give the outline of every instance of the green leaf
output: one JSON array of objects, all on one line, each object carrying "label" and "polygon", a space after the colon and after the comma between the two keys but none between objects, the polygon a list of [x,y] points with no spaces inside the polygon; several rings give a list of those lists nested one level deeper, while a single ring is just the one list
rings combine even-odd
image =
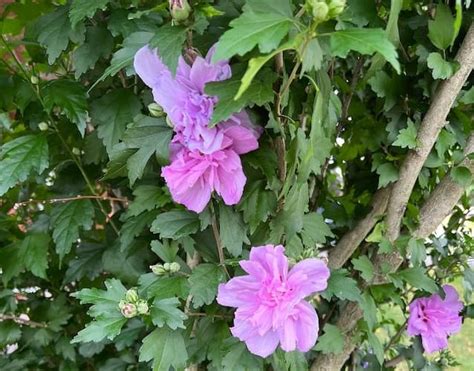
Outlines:
[{"label": "green leaf", "polygon": [[40,234],[30,234],[25,237],[21,243],[20,248],[20,258],[26,269],[32,272],[35,276],[46,279],[46,270],[48,266],[48,250],[50,239],[49,235],[42,233]]},{"label": "green leaf", "polygon": [[472,182],[472,174],[469,168],[468,168],[464,166],[457,166],[452,169],[450,173],[451,178],[458,184],[463,187],[466,188],[470,186]]},{"label": "green leaf", "polygon": [[231,207],[220,205],[219,210],[219,217],[220,237],[225,248],[235,257],[239,256],[242,252],[242,248],[243,244],[251,244],[247,236],[247,230],[246,226],[243,222],[241,217],[238,212],[233,211]]},{"label": "green leaf", "polygon": [[93,67],[101,57],[104,58],[108,57],[113,48],[113,39],[109,31],[105,28],[95,26],[87,28],[86,35],[86,42],[78,47],[73,53],[72,57],[76,79]]},{"label": "green leaf", "polygon": [[357,286],[357,282],[353,279],[347,276],[348,272],[346,269],[337,269],[339,270],[332,271],[328,281],[328,286],[322,295],[326,298],[329,298],[335,296],[342,300],[359,301],[361,300],[361,292]]},{"label": "green leaf", "polygon": [[412,149],[416,148],[417,144],[417,130],[413,122],[409,119],[408,118],[407,124],[407,128],[401,129],[398,135],[396,140],[393,144],[394,146],[398,146],[404,148],[408,148]]},{"label": "green leaf", "polygon": [[51,213],[51,227],[53,230],[53,238],[56,245],[56,250],[61,260],[71,249],[72,244],[78,240],[80,227],[86,230],[91,228],[93,222],[94,210],[91,200],[84,199],[84,200],[71,201],[55,205]]},{"label": "green leaf", "polygon": [[182,276],[172,276],[168,277],[164,276],[158,277],[152,273],[151,273],[140,276],[139,283],[140,293],[156,299],[163,299],[178,296],[179,298],[186,299],[189,293],[189,286],[186,278]]},{"label": "green leaf", "polygon": [[399,83],[396,79],[391,77],[384,71],[380,70],[374,74],[374,76],[369,79],[368,82],[372,89],[377,95],[379,97],[385,99],[384,106],[384,110],[387,111],[394,107],[397,102],[400,98],[401,93]]},{"label": "green leaf", "polygon": [[116,89],[93,102],[91,106],[91,117],[98,127],[98,135],[103,141],[109,154],[113,145],[119,142],[123,135],[127,124],[133,121],[134,117],[141,112],[141,104],[138,98],[134,95],[132,91],[124,89]]},{"label": "green leaf", "polygon": [[332,237],[334,236],[331,230],[324,220],[323,216],[321,214],[314,212],[304,215],[303,220],[303,228],[301,234],[303,240],[304,246],[314,246],[318,244],[326,242],[326,237]]},{"label": "green leaf", "polygon": [[4,195],[7,191],[18,183],[25,181],[32,172],[41,173],[49,167],[49,161],[48,144],[44,135],[26,135],[5,143],[1,148],[0,153],[0,196]]},{"label": "green leaf", "polygon": [[377,308],[374,300],[370,293],[371,292],[366,292],[361,296],[361,300],[359,300],[359,305],[363,311],[363,315],[366,322],[368,326],[371,331],[373,330],[377,322]]},{"label": "green leaf", "polygon": [[194,268],[188,280],[190,287],[190,293],[193,297],[193,303],[195,307],[199,307],[205,304],[210,305],[216,296],[218,284],[224,280],[224,273],[219,266],[212,264],[204,263],[206,264],[201,264]]},{"label": "green leaf", "polygon": [[20,251],[16,245],[11,245],[9,246],[0,248],[0,266],[2,270],[2,275],[1,273],[2,280],[5,286],[12,278],[20,274],[20,273],[24,268],[24,264],[22,258],[21,260]]},{"label": "green leaf", "polygon": [[451,77],[456,71],[459,65],[455,62],[451,62],[447,61],[437,52],[432,52],[434,53],[430,53],[427,60],[428,66],[432,71],[432,75],[434,79],[446,79]]},{"label": "green leaf", "polygon": [[378,188],[380,188],[384,187],[389,184],[398,180],[398,171],[396,167],[391,163],[388,162],[381,165],[377,167],[376,171],[379,176],[379,181]]},{"label": "green leaf", "polygon": [[186,211],[182,211],[174,210],[176,211],[171,211],[160,214],[153,222],[150,230],[154,233],[159,233],[162,238],[168,238],[177,239],[196,232],[199,228],[199,219],[197,214]]},{"label": "green leaf", "polygon": [[16,343],[21,337],[21,330],[20,326],[13,321],[7,321],[3,322],[4,321],[0,322],[0,346],[4,346],[10,344]]},{"label": "green leaf", "polygon": [[397,59],[397,54],[395,46],[389,40],[384,30],[380,29],[349,29],[336,31],[330,35],[331,41],[331,50],[334,56],[345,58],[351,49],[362,54],[370,55],[376,53],[380,53],[394,68],[399,73],[401,72],[400,65]]},{"label": "green leaf", "polygon": [[287,240],[289,240],[297,233],[302,231],[304,223],[304,214],[308,206],[309,197],[308,190],[308,184],[305,182],[301,184],[295,183],[288,193],[283,211],[278,216],[275,222],[278,225],[282,225],[286,231]]},{"label": "green leaf", "polygon": [[64,283],[69,283],[81,279],[86,276],[91,280],[97,277],[103,269],[101,257],[104,251],[104,247],[103,245],[88,243],[81,243],[77,249],[75,258],[69,262],[69,265],[64,277]]},{"label": "green leaf", "polygon": [[219,369],[225,370],[240,371],[260,370],[264,369],[263,365],[262,358],[255,356],[250,353],[245,345],[241,342],[234,342],[226,351]]},{"label": "green leaf", "polygon": [[84,136],[86,127],[87,114],[87,97],[82,85],[76,82],[68,80],[53,80],[45,85],[43,89],[44,95],[44,100],[45,108],[50,111],[55,107],[59,107],[69,120],[75,123],[82,137]]},{"label": "green leaf", "polygon": [[268,70],[266,70],[256,76],[252,81],[250,85],[243,95],[238,99],[234,99],[238,91],[241,84],[241,75],[236,74],[229,80],[208,83],[205,88],[206,94],[218,97],[218,101],[214,109],[211,121],[209,126],[213,126],[218,123],[227,119],[234,113],[239,112],[246,106],[255,104],[261,106],[273,100],[273,90],[272,85],[275,79],[275,74]]},{"label": "green leaf", "polygon": [[163,206],[167,204],[170,200],[169,196],[166,194],[164,192],[160,187],[152,185],[140,185],[134,189],[133,194],[135,197],[129,205],[127,215],[136,216],[140,214],[145,211],[149,211]]},{"label": "green leaf", "polygon": [[441,131],[435,144],[435,147],[439,157],[443,159],[445,154],[448,149],[454,145],[457,141],[455,135],[451,132],[443,128]]},{"label": "green leaf", "polygon": [[353,258],[351,261],[355,269],[361,272],[361,276],[365,281],[370,282],[372,279],[374,275],[374,268],[372,263],[369,258],[365,255],[363,255],[357,258]]},{"label": "green leaf", "polygon": [[156,216],[158,212],[155,210],[151,210],[144,213],[134,216],[127,218],[123,226],[122,226],[120,235],[121,251],[125,251],[131,244],[133,242],[134,238],[141,234],[146,227],[151,225]]},{"label": "green leaf", "polygon": [[424,241],[423,239],[419,239],[412,237],[408,242],[408,252],[410,255],[410,259],[411,263],[415,266],[419,266],[423,263],[426,258],[426,250],[425,246]]},{"label": "green leaf", "polygon": [[102,317],[99,319],[91,322],[72,339],[71,343],[75,343],[100,342],[106,338],[112,341],[116,336],[120,334],[121,329],[128,320],[119,313],[111,313],[107,316]]},{"label": "green leaf", "polygon": [[153,324],[159,327],[163,327],[165,324],[174,331],[178,328],[185,328],[183,321],[188,318],[181,310],[176,307],[180,305],[180,301],[176,298],[165,298],[167,299],[155,300],[151,308],[151,316]]},{"label": "green leaf", "polygon": [[450,45],[451,45],[455,37],[454,20],[449,7],[442,3],[441,3],[436,6],[436,14],[434,20],[428,22],[428,36],[433,44],[438,48],[444,50]]},{"label": "green leaf", "polygon": [[88,0],[72,0],[70,8],[69,16],[72,24],[74,26],[79,22],[85,18],[92,18],[98,9],[105,10],[107,5],[111,0],[96,0],[92,1]]},{"label": "green leaf", "polygon": [[341,332],[338,327],[328,323],[324,327],[324,335],[320,336],[316,345],[314,349],[323,353],[324,354],[334,353],[336,354],[341,353],[344,347],[344,338]]},{"label": "green leaf", "polygon": [[313,70],[318,71],[321,67],[322,62],[324,53],[321,47],[317,38],[313,38],[307,45],[302,56],[302,73],[309,72]]},{"label": "green leaf", "polygon": [[370,331],[367,332],[368,338],[369,344],[370,344],[375,354],[380,365],[383,365],[384,361],[384,348],[382,344],[374,332]]},{"label": "green leaf", "polygon": [[419,267],[414,268],[409,268],[393,274],[394,277],[399,278],[405,281],[412,286],[426,291],[432,293],[438,292],[438,287],[436,283],[430,278],[426,274],[423,268]]},{"label": "green leaf", "polygon": [[184,339],[181,331],[173,330],[164,327],[156,329],[143,339],[143,343],[139,351],[139,361],[142,362],[153,360],[153,371],[169,371],[172,366],[175,369],[182,369],[185,367],[188,355]]},{"label": "green leaf", "polygon": [[157,31],[155,35],[150,41],[150,46],[153,48],[158,48],[159,55],[164,64],[170,69],[173,75],[176,71],[179,56],[181,56],[183,44],[186,39],[187,29],[181,26],[174,26],[168,23],[167,25],[160,27]]},{"label": "green leaf", "polygon": [[253,234],[260,223],[265,223],[276,208],[277,204],[277,201],[275,193],[269,190],[264,189],[265,185],[265,181],[257,181],[252,183],[248,184],[247,188],[239,207],[243,212],[243,220],[249,225],[250,233]]},{"label": "green leaf", "polygon": [[258,45],[261,52],[266,53],[270,52],[278,46],[283,38],[288,33],[293,22],[291,8],[288,0],[250,0],[245,4],[243,14],[238,18],[233,20],[229,25],[233,28],[225,32],[219,40],[213,59],[214,62],[232,57],[234,55],[243,55]]},{"label": "green leaf", "polygon": [[69,40],[73,41],[81,38],[85,29],[73,29],[68,17],[68,6],[60,6],[53,12],[46,14],[39,19],[36,26],[39,31],[37,38],[40,44],[46,48],[46,52],[48,56],[48,63],[52,65],[59,56],[67,47],[69,43]]}]

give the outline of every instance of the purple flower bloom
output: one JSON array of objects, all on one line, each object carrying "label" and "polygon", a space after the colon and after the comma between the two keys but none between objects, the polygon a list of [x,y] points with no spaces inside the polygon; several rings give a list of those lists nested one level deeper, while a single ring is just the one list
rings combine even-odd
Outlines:
[{"label": "purple flower bloom", "polygon": [[416,299],[409,305],[410,313],[407,331],[410,336],[421,335],[424,349],[428,354],[448,347],[447,337],[459,331],[461,327],[461,322],[462,318],[459,314],[463,307],[455,288],[449,285],[444,285],[443,289],[446,295],[444,301],[438,294],[434,294],[429,297],[425,297]]},{"label": "purple flower bloom", "polygon": [[210,49],[205,59],[198,55],[191,66],[186,63],[183,57],[179,58],[178,65],[175,78],[163,63],[155,51],[146,46],[136,53],[134,61],[134,67],[137,73],[141,78],[152,90],[155,101],[161,106],[172,122],[181,142],[191,150],[198,150],[203,153],[211,153],[222,148],[223,134],[219,127],[208,127],[217,98],[206,95],[204,89],[206,83],[228,79],[231,75],[231,70],[227,60],[212,64],[211,59],[215,48]]},{"label": "purple flower bloom", "polygon": [[263,357],[270,355],[280,343],[283,350],[288,351],[298,350],[304,352],[309,351],[317,341],[319,327],[317,314],[314,308],[304,298],[327,287],[327,283],[330,273],[325,263],[318,259],[306,259],[298,263],[290,270],[283,246],[266,245],[252,248],[249,260],[240,262],[241,266],[249,275],[232,278],[228,283],[219,285],[217,300],[220,305],[238,308],[235,313],[234,326],[231,330],[234,336],[245,342],[250,352]]}]

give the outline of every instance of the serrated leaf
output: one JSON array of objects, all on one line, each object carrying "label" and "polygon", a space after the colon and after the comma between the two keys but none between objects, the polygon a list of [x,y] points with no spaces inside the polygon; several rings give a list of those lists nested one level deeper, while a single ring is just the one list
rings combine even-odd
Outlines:
[{"label": "serrated leaf", "polygon": [[338,327],[328,323],[324,327],[324,334],[318,338],[318,341],[315,347],[315,350],[319,351],[325,354],[334,353],[336,354],[341,353],[344,347],[344,338],[341,332]]},{"label": "serrated leaf", "polygon": [[369,292],[365,292],[361,297],[361,300],[359,300],[359,304],[363,312],[364,319],[368,326],[370,331],[373,330],[377,322],[377,308],[374,299]]},{"label": "serrated leaf", "polygon": [[127,249],[134,239],[136,237],[141,234],[146,227],[151,225],[156,216],[158,212],[155,210],[152,210],[127,218],[123,226],[122,226],[120,235],[121,251],[123,251]]},{"label": "serrated leaf", "polygon": [[162,188],[152,185],[140,185],[134,189],[133,194],[135,197],[129,205],[127,214],[131,216],[136,216],[140,214],[145,211],[149,211],[153,209],[161,207],[168,203],[170,200],[169,196],[165,194]]},{"label": "serrated leaf", "polygon": [[119,313],[111,313],[106,316],[102,317],[99,319],[91,322],[72,339],[71,343],[76,343],[99,342],[106,338],[112,341],[116,336],[120,334],[121,329],[128,320]]},{"label": "serrated leaf", "polygon": [[155,300],[151,308],[151,312],[150,312],[153,324],[159,327],[163,327],[165,324],[174,331],[178,328],[185,328],[183,321],[188,318],[181,310],[176,307],[180,305],[180,301],[176,298],[167,298],[165,299]]},{"label": "serrated leaf", "polygon": [[464,166],[456,166],[451,170],[450,175],[453,180],[460,185],[465,188],[469,187],[471,185],[472,181],[472,174],[469,168],[468,168]]},{"label": "serrated leaf", "polygon": [[183,44],[186,39],[187,31],[185,27],[168,24],[159,28],[154,37],[151,38],[150,45],[153,48],[158,48],[158,54],[163,62],[170,70],[174,75],[178,64],[178,59],[182,53]]},{"label": "serrated leaf", "polygon": [[250,232],[252,235],[260,223],[265,223],[270,215],[271,215],[276,208],[277,204],[277,199],[275,193],[269,190],[264,190],[265,182],[261,181],[259,181],[248,184],[246,191],[243,198],[240,203],[240,208],[243,212],[244,221],[249,224]]},{"label": "serrated leaf", "polygon": [[283,211],[278,216],[275,220],[276,225],[281,225],[285,229],[287,240],[290,240],[294,235],[302,230],[304,221],[304,215],[307,209],[309,200],[308,185],[305,181],[303,184],[295,183],[288,193]]},{"label": "serrated leaf", "polygon": [[119,142],[123,135],[127,124],[132,122],[135,116],[140,113],[141,108],[141,104],[137,96],[134,95],[132,91],[124,89],[116,89],[91,103],[91,117],[93,121],[98,127],[98,136],[101,138],[109,153],[112,149],[113,145]]},{"label": "serrated leaf", "polygon": [[291,8],[288,0],[251,0],[245,5],[243,14],[238,18],[233,20],[230,24],[232,28],[224,33],[219,40],[217,45],[216,52],[213,57],[213,61],[217,61],[227,59],[235,55],[243,55],[258,45],[261,53],[267,53],[278,47],[279,43],[288,32],[293,22]]},{"label": "serrated leaf", "polygon": [[183,336],[181,331],[173,330],[164,327],[162,328],[157,328],[143,339],[143,343],[139,351],[139,362],[145,362],[153,360],[153,371],[169,371],[172,366],[175,369],[180,369],[185,367],[188,355]]},{"label": "serrated leaf", "polygon": [[87,28],[86,35],[86,42],[78,47],[73,53],[72,57],[74,68],[74,74],[76,79],[93,67],[101,57],[105,58],[112,52],[113,44],[113,38],[110,33],[106,28],[96,26]]},{"label": "serrated leaf", "polygon": [[441,3],[436,6],[436,14],[434,20],[428,21],[428,36],[433,44],[440,49],[444,50],[452,43],[455,37],[454,19],[448,6],[442,3]]},{"label": "serrated leaf", "polygon": [[12,321],[6,321],[4,322],[0,322],[0,346],[5,346],[9,344],[12,344],[18,341],[21,337],[22,332],[21,331],[20,325],[19,325]]},{"label": "serrated leaf", "polygon": [[416,148],[417,144],[417,130],[414,124],[411,120],[407,120],[407,128],[401,129],[398,135],[396,140],[393,144],[394,146],[398,146],[402,148],[408,148],[412,149]]},{"label": "serrated leaf", "polygon": [[48,266],[48,250],[50,239],[49,235],[43,233],[39,234],[30,234],[25,237],[21,243],[20,248],[20,258],[23,262],[24,266],[36,276],[42,278],[46,279],[46,270]]},{"label": "serrated leaf", "polygon": [[219,365],[218,369],[220,368],[223,370],[242,371],[259,370],[263,370],[263,363],[261,358],[255,356],[250,353],[245,345],[241,342],[233,342],[226,350],[226,352],[222,359],[221,365]]},{"label": "serrated leaf", "polygon": [[423,239],[419,239],[412,237],[408,242],[408,252],[410,256],[410,260],[413,265],[415,266],[419,266],[423,263],[426,258],[426,250]]},{"label": "serrated leaf", "polygon": [[150,230],[154,233],[159,233],[162,238],[168,238],[177,239],[196,232],[199,228],[199,219],[197,214],[186,211],[171,211],[160,214],[153,222]]},{"label": "serrated leaf", "polygon": [[317,38],[313,38],[307,45],[305,50],[302,56],[302,73],[306,72],[310,72],[313,70],[318,71],[321,67],[322,62],[324,53],[321,47]]},{"label": "serrated leaf", "polygon": [[324,220],[323,215],[313,212],[308,214],[304,215],[303,220],[303,228],[301,234],[303,241],[304,245],[308,247],[315,247],[316,244],[326,242],[326,237],[332,237],[334,236],[331,230]]},{"label": "serrated leaf", "polygon": [[5,143],[1,148],[0,155],[0,196],[4,195],[8,190],[20,182],[24,182],[31,173],[35,172],[39,174],[45,170],[49,165],[49,157],[48,144],[44,135],[26,135]]},{"label": "serrated leaf", "polygon": [[397,54],[395,46],[389,40],[384,30],[380,29],[365,29],[353,28],[355,29],[350,29],[335,31],[330,35],[331,41],[331,50],[334,56],[345,58],[351,49],[362,54],[370,55],[376,53],[380,53],[394,68],[399,73],[401,72],[400,65],[397,58]]},{"label": "serrated leaf", "polygon": [[76,257],[68,263],[69,265],[64,277],[64,283],[69,283],[87,276],[91,280],[97,277],[102,272],[102,260],[101,258],[104,251],[104,247],[103,245],[88,243],[81,243],[76,250]]},{"label": "serrated leaf", "polygon": [[434,52],[429,54],[427,61],[428,66],[432,71],[432,75],[434,79],[447,79],[451,77],[457,70],[458,66],[456,62],[452,62],[446,61],[438,52]]},{"label": "serrated leaf", "polygon": [[76,82],[68,80],[53,80],[45,85],[43,89],[44,95],[44,100],[45,108],[50,111],[55,107],[59,107],[69,120],[75,123],[82,137],[84,136],[86,127],[86,122],[88,114],[87,109],[87,97],[82,85]]},{"label": "serrated leaf", "polygon": [[438,292],[438,285],[432,279],[427,276],[424,269],[420,267],[416,267],[414,268],[408,268],[394,274],[395,277],[400,278],[405,281],[412,286],[416,288],[419,288],[428,292],[433,293]]},{"label": "serrated leaf", "polygon": [[220,235],[224,247],[235,257],[239,256],[242,252],[242,248],[243,244],[251,244],[247,236],[247,229],[239,213],[233,211],[231,207],[220,205],[219,210],[219,219]]},{"label": "serrated leaf", "polygon": [[199,307],[205,304],[210,305],[216,297],[218,284],[224,280],[224,273],[218,265],[204,263],[206,264],[201,264],[194,268],[188,280],[190,287],[190,293],[193,297],[192,301],[195,307]]},{"label": "serrated leaf", "polygon": [[53,238],[56,245],[56,250],[61,260],[71,250],[72,244],[78,240],[79,236],[79,230],[82,228],[86,230],[90,229],[93,222],[94,212],[94,208],[90,200],[85,199],[81,200],[77,200],[55,205],[51,213],[51,227],[53,230]]},{"label": "serrated leaf", "polygon": [[391,163],[385,163],[377,167],[376,171],[379,176],[379,182],[378,187],[379,189],[386,186],[387,185],[398,180],[398,171],[396,167]]},{"label": "serrated leaf", "polygon": [[362,273],[361,274],[362,278],[369,283],[372,279],[374,275],[374,268],[372,263],[369,258],[365,255],[363,255],[357,258],[353,258],[351,261],[355,269]]},{"label": "serrated leaf", "polygon": [[375,354],[380,365],[383,365],[384,361],[384,348],[382,344],[374,332],[369,331],[367,332],[368,338],[369,344],[370,344]]},{"label": "serrated leaf", "polygon": [[357,286],[357,282],[353,279],[347,276],[348,272],[346,269],[337,269],[339,270],[332,271],[328,281],[328,288],[324,291],[323,296],[328,299],[332,297],[333,295],[337,297],[342,300],[359,301],[361,300],[361,294],[360,290]]},{"label": "serrated leaf", "polygon": [[96,0],[92,1],[88,0],[73,0],[70,6],[70,10],[69,15],[72,25],[75,26],[79,22],[85,18],[92,18],[98,9],[106,10],[105,9],[110,0]]}]

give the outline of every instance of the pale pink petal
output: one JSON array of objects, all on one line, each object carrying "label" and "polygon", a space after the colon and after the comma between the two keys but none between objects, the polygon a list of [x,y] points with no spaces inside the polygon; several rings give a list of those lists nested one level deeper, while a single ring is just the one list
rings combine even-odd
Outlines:
[{"label": "pale pink petal", "polygon": [[330,276],[330,272],[326,264],[321,260],[313,258],[311,259],[306,259],[296,264],[289,272],[288,281],[291,285],[296,287],[298,292],[301,296],[303,298],[316,292],[322,291],[326,289],[329,276]]},{"label": "pale pink petal", "polygon": [[281,346],[283,350],[288,352],[296,350],[297,339],[295,321],[292,317],[286,319],[283,325],[279,330],[279,338]]},{"label": "pale pink petal", "polygon": [[250,303],[257,302],[256,305],[258,305],[257,299],[255,293],[260,288],[260,283],[249,276],[233,277],[231,280],[224,284],[220,284],[218,288],[217,302],[221,305],[232,307],[236,307],[248,305]]},{"label": "pale pink petal", "polygon": [[272,354],[276,349],[278,345],[279,341],[278,334],[274,331],[269,330],[266,334],[262,335],[257,334],[249,338],[245,342],[249,351],[254,354],[264,358]]},{"label": "pale pink petal", "polygon": [[225,150],[225,159],[221,160],[217,169],[217,177],[214,181],[214,188],[219,195],[223,198],[225,204],[230,205],[238,204],[242,196],[244,187],[246,182],[246,178],[244,174],[239,156],[233,151],[229,150]]},{"label": "pale pink petal", "polygon": [[296,336],[297,340],[297,349],[302,352],[306,352],[310,350],[315,344],[318,338],[319,324],[318,317],[315,309],[308,303],[302,300],[295,308],[299,312],[298,317],[295,323]]},{"label": "pale pink petal", "polygon": [[152,88],[159,83],[160,79],[164,77],[171,76],[170,72],[158,56],[155,50],[150,49],[147,45],[138,50],[139,51],[135,54],[134,61],[134,68],[136,72],[146,85]]},{"label": "pale pink petal", "polygon": [[256,150],[259,146],[257,139],[252,131],[244,127],[240,126],[232,126],[225,130],[225,136],[229,138],[232,142],[231,147],[235,152],[239,154],[244,154]]},{"label": "pale pink petal", "polygon": [[447,336],[439,337],[434,336],[425,334],[423,334],[422,337],[422,342],[424,350],[428,353],[432,353],[440,350],[445,349],[448,347]]},{"label": "pale pink petal", "polygon": [[449,285],[445,285],[444,284],[443,289],[446,295],[444,301],[444,303],[448,306],[451,311],[459,313],[463,308],[463,303],[459,300],[459,296],[456,290],[453,286]]},{"label": "pale pink petal", "polygon": [[250,260],[260,264],[271,277],[275,277],[280,279],[286,279],[288,272],[288,261],[284,253],[284,247],[280,245],[275,246],[271,245],[264,245],[266,246],[253,247],[250,253]]}]

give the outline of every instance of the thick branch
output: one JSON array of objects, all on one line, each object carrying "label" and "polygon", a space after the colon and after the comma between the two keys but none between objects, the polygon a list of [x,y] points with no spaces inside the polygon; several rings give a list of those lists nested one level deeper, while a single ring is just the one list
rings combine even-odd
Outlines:
[{"label": "thick branch", "polygon": [[360,244],[366,237],[375,225],[379,219],[385,212],[390,194],[390,188],[382,188],[376,192],[371,203],[372,209],[364,218],[359,221],[355,228],[344,235],[334,248],[329,251],[329,260],[328,264],[331,269],[337,269],[343,266]]},{"label": "thick branch", "polygon": [[[474,27],[472,24],[456,58],[461,66],[460,70],[452,77],[440,86],[424,119],[418,135],[418,148],[409,153],[402,166],[399,179],[393,188],[388,205],[387,221],[388,225],[388,238],[393,241],[399,237],[401,220],[413,187],[420,171],[441,129],[444,125],[448,113],[454,101],[473,67],[474,61]],[[425,238],[429,236],[456,205],[463,192],[463,188],[453,181],[451,177],[446,176],[433,192],[423,206],[420,212],[420,225],[413,234],[420,238]],[[355,331],[357,322],[363,317],[363,313],[357,303],[349,302],[344,309],[336,323],[344,338],[344,349],[340,354],[320,355],[311,366],[311,371],[322,370],[340,370],[356,346]],[[392,272],[397,270],[403,260],[398,252],[377,255],[374,262],[375,272],[382,272],[382,267]],[[374,280],[374,284],[387,282],[387,278],[379,273]],[[466,154],[472,150],[473,140],[471,135],[465,150]],[[464,165],[472,168],[474,161],[465,159]]]},{"label": "thick branch", "polygon": [[387,217],[387,236],[392,243],[399,237],[401,222],[410,196],[419,174],[436,140],[441,129],[445,126],[447,116],[458,94],[474,66],[474,25],[471,25],[468,32],[456,57],[456,59],[460,66],[459,70],[449,79],[441,83],[423,120],[420,127],[417,138],[418,145],[415,149],[409,152],[400,169],[399,179],[394,185],[392,194],[389,201]]}]

